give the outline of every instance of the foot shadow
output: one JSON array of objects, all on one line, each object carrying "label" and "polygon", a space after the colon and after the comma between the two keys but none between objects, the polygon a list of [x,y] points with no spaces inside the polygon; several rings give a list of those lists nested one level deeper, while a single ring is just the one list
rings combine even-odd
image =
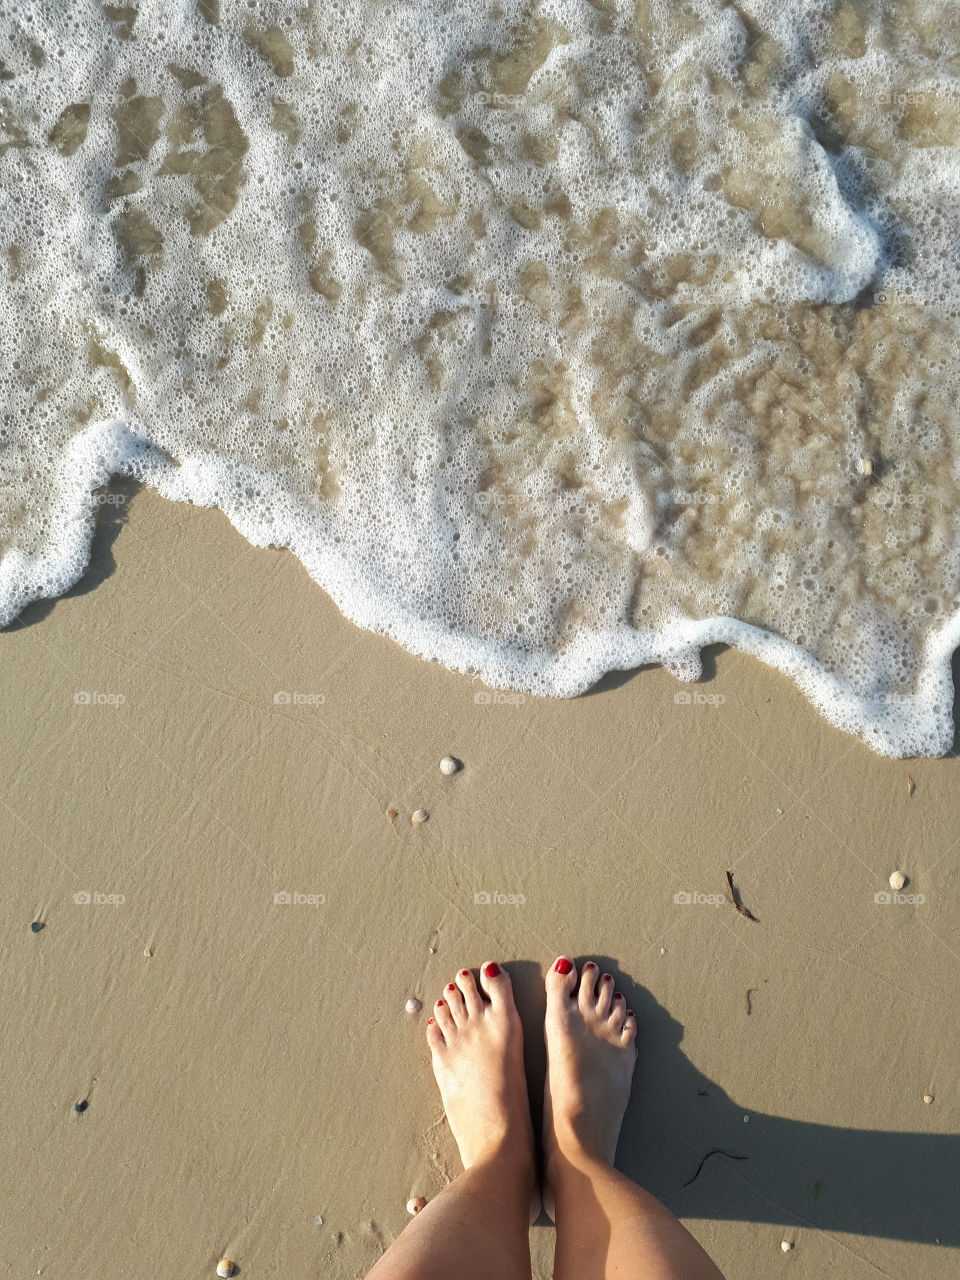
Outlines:
[{"label": "foot shadow", "polygon": [[682,1217],[798,1225],[819,1230],[957,1247],[960,1243],[960,1216],[956,1211],[956,1189],[960,1182],[960,1136],[841,1128],[764,1114],[731,1099],[721,1086],[703,1075],[681,1051],[683,1028],[646,989],[635,983],[610,957],[591,957],[614,976],[638,1017],[641,1050],[616,1165]]}]

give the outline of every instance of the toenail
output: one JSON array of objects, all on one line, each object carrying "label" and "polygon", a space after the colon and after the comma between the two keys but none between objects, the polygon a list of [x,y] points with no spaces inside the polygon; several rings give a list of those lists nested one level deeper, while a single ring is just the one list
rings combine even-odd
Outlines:
[{"label": "toenail", "polygon": [[596,968],[596,965],[592,962],[588,962],[585,966],[585,968],[591,970]]},{"label": "toenail", "polygon": [[428,1020],[428,1025],[432,1024],[434,1023],[434,1019],[435,1018],[431,1017]]},{"label": "toenail", "polygon": [[490,962],[484,966],[483,972],[486,977],[492,979],[498,977],[501,971],[499,966],[494,962]]},{"label": "toenail", "polygon": [[436,1002],[438,1008],[439,1007],[443,1007],[445,1006],[445,1002],[441,999]]},{"label": "toenail", "polygon": [[619,1000],[623,998],[621,993],[617,992],[614,993],[614,998],[615,1000]]},{"label": "toenail", "polygon": [[560,958],[555,965],[555,971],[562,975],[568,975],[572,970],[572,964],[567,958]]},{"label": "toenail", "polygon": [[470,972],[467,968],[460,971],[460,976],[465,977],[470,976]]},{"label": "toenail", "polygon": [[604,982],[612,982],[612,975],[604,974],[603,979]]},{"label": "toenail", "polygon": [[454,983],[450,983],[447,987],[448,992],[449,991],[454,991],[457,989]]}]

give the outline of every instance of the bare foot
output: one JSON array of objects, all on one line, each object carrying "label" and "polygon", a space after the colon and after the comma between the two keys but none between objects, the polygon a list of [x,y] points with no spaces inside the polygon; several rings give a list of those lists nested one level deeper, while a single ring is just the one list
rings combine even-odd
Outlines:
[{"label": "bare foot", "polygon": [[[547,1068],[544,1103],[544,1155],[548,1178],[551,1161],[558,1156],[584,1155],[613,1164],[623,1117],[627,1106],[637,1054],[635,1040],[638,1026],[622,995],[614,990],[613,976],[601,973],[594,962],[584,964],[578,987],[576,966],[564,956],[556,961],[546,978],[547,1003],[545,1025]],[[553,1217],[553,1202],[548,1183],[544,1187],[544,1208]]]},{"label": "bare foot", "polygon": [[[492,961],[481,966],[481,991],[470,970],[462,969],[445,989],[427,1024],[427,1038],[432,1054],[433,1067],[445,1111],[465,1169],[484,1158],[514,1157],[522,1165],[529,1165],[531,1183],[535,1185],[533,1137],[524,1067],[522,1026],[514,1001],[511,982],[505,970]],[[539,1212],[539,1197],[536,1193],[531,1208],[534,1219]]]}]

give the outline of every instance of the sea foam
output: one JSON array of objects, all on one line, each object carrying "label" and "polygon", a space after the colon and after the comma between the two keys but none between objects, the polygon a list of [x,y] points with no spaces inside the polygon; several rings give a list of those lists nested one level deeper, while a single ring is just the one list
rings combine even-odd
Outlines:
[{"label": "sea foam", "polygon": [[6,267],[0,314],[0,619],[11,622],[31,599],[60,594],[85,570],[99,489],[114,473],[134,475],[170,499],[220,508],[253,544],[288,547],[352,621],[497,687],[572,697],[608,671],[654,661],[696,680],[703,646],[726,642],[789,674],[826,718],[888,755],[943,753],[953,742],[951,656],[960,639],[956,349],[960,293],[960,81],[944,50],[958,47],[960,18],[950,0],[885,5],[803,0],[721,6],[717,0],[552,0],[537,4],[357,3],[289,5],[144,0],[137,8],[20,3],[3,11],[0,196]]}]

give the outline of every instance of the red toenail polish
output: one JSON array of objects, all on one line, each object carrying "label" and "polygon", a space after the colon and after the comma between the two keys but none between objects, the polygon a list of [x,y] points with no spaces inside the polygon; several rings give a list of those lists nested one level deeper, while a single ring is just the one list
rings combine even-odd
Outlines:
[{"label": "red toenail polish", "polygon": [[623,998],[621,993],[615,991],[614,995],[614,999],[616,1000],[620,1000]]},{"label": "red toenail polish", "polygon": [[567,958],[560,958],[555,965],[555,970],[558,974],[565,975],[569,974],[572,970],[572,964]]},{"label": "red toenail polish", "polygon": [[443,1007],[445,1006],[445,1002],[441,999],[436,1002],[438,1008],[439,1007]]},{"label": "red toenail polish", "polygon": [[592,970],[596,968],[595,964],[589,961],[585,966],[586,969]]},{"label": "red toenail polish", "polygon": [[451,983],[447,985],[447,990],[452,992],[453,991],[457,990],[455,984]]},{"label": "red toenail polish", "polygon": [[491,979],[499,976],[501,971],[499,966],[495,962],[491,962],[484,966],[483,972],[486,977]]},{"label": "red toenail polish", "polygon": [[602,976],[604,982],[612,982],[612,975],[606,974]]},{"label": "red toenail polish", "polygon": [[432,1024],[434,1023],[434,1019],[435,1018],[431,1017],[428,1020],[428,1025]]},{"label": "red toenail polish", "polygon": [[460,976],[465,977],[470,976],[470,972],[468,969],[460,970]]}]

